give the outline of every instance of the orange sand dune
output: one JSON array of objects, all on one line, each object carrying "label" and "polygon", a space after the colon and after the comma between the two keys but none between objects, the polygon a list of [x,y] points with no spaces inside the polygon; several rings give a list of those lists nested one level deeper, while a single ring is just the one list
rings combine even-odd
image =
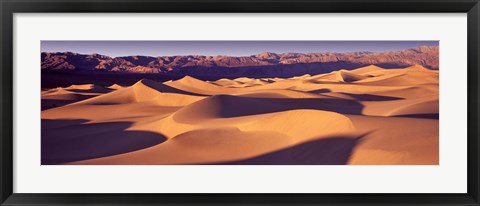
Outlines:
[{"label": "orange sand dune", "polygon": [[314,76],[306,75],[289,78],[254,78],[220,79],[216,81],[203,81],[187,76],[176,81],[158,82],[145,79],[130,86],[115,85],[104,87],[90,84],[51,89],[42,92],[42,101],[63,101],[63,104],[44,108],[42,112],[42,164],[238,164],[339,165],[343,164],[394,165],[412,165],[417,164],[434,165],[439,163],[438,147],[439,141],[439,109],[438,80],[439,72],[416,65],[407,68],[385,69],[375,66],[368,66],[349,71],[341,70]]},{"label": "orange sand dune", "polygon": [[113,90],[117,90],[125,87],[117,84],[114,84],[108,87],[108,88]]},{"label": "orange sand dune", "polygon": [[116,90],[113,88],[106,88],[101,86],[97,86],[92,84],[85,84],[83,85],[72,85],[68,87],[64,88],[58,87],[60,88],[55,88],[47,90],[41,92],[42,104],[42,110],[61,106],[69,104],[75,102],[90,98]]}]

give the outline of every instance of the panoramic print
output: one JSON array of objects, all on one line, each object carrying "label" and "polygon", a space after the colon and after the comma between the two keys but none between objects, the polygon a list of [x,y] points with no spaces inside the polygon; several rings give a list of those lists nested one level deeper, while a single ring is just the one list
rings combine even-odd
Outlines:
[{"label": "panoramic print", "polygon": [[439,41],[41,41],[41,86],[41,165],[439,165]]}]

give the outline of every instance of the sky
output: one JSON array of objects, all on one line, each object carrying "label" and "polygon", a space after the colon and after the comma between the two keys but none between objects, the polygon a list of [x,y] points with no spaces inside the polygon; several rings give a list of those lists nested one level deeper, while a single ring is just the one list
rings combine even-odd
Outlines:
[{"label": "sky", "polygon": [[164,56],[187,55],[207,55],[248,56],[264,52],[284,53],[288,52],[301,53],[330,52],[345,52],[368,51],[373,52],[396,51],[424,45],[429,46],[439,46],[439,41],[41,41],[41,52],[71,52],[85,54],[90,54],[94,53],[106,55],[112,57],[139,55],[146,56]]}]

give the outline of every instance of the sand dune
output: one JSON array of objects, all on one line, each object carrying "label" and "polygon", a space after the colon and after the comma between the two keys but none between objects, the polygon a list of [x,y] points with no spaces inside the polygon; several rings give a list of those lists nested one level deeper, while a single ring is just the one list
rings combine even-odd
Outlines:
[{"label": "sand dune", "polygon": [[368,78],[365,76],[361,76],[363,75],[356,74],[352,72],[341,70],[337,73],[337,80],[340,82],[344,82],[349,83],[358,81]]},{"label": "sand dune", "polygon": [[75,85],[42,91],[42,101],[64,101],[64,104],[42,108],[42,164],[314,164],[318,165],[327,164],[438,164],[438,130],[439,124],[438,72],[416,65],[407,68],[385,69],[375,66],[368,66],[349,71],[343,70],[312,76],[306,75],[289,78],[253,78],[221,79],[214,81],[204,81],[187,76],[181,79],[162,83],[144,79],[130,86],[113,85],[108,87],[93,85]]},{"label": "sand dune", "polygon": [[377,72],[384,72],[385,69],[382,68],[374,65],[369,65],[369,66],[358,68],[350,71],[353,73],[360,75],[366,75],[371,77],[373,76],[372,73]]},{"label": "sand dune", "polygon": [[350,159],[349,164],[373,164],[377,165],[384,164],[438,164],[439,160],[438,149],[439,137],[438,119],[416,118],[384,117],[379,117],[359,115],[346,115],[351,119],[358,131],[370,131],[369,135],[365,136],[357,145]]},{"label": "sand dune", "polygon": [[108,87],[108,88],[113,90],[117,90],[125,87],[117,84],[114,84]]},{"label": "sand dune", "polygon": [[99,93],[111,91],[109,89],[104,87],[92,84],[83,84],[81,85],[72,85],[68,87],[65,88],[66,90],[75,91],[91,92],[95,93]]},{"label": "sand dune", "polygon": [[114,90],[114,89],[104,87],[91,84],[86,84],[82,85],[72,85],[68,87],[64,88],[58,87],[60,88],[55,88],[47,90],[41,92],[42,102],[42,110],[53,108],[65,105],[97,96],[103,94],[108,93]]}]

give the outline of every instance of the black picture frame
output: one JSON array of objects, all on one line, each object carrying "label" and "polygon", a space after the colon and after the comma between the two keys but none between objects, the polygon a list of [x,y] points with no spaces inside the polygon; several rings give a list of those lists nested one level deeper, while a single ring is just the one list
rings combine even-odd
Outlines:
[{"label": "black picture frame", "polygon": [[[480,205],[479,184],[479,129],[478,125],[479,87],[479,20],[480,6],[477,0],[335,0],[185,0],[71,0],[0,0],[1,20],[0,56],[1,68],[1,78],[0,109],[1,113],[0,142],[1,146],[0,159],[0,187],[1,205],[226,205],[230,204],[235,205]],[[13,109],[14,105],[13,98],[13,13],[60,13],[114,13],[118,12],[133,13],[157,12],[178,13],[192,12],[197,13],[207,12],[220,13],[228,12],[241,13],[254,13],[258,12],[273,13],[304,13],[308,12],[355,13],[468,13],[468,25],[468,149],[468,192],[464,194],[322,194],[167,194],[33,194],[13,193]],[[461,178],[453,176],[450,178]]]}]

